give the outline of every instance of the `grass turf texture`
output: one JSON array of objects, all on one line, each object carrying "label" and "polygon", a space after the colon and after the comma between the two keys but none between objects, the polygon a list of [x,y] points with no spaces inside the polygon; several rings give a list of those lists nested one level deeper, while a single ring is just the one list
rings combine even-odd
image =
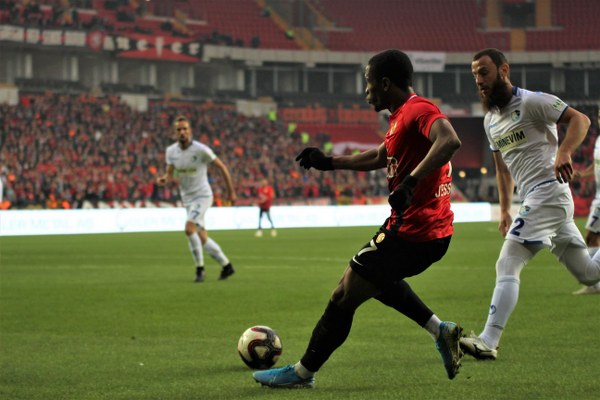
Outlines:
[{"label": "grass turf texture", "polygon": [[[449,382],[431,337],[407,318],[371,299],[357,311],[350,336],[318,373],[315,390],[274,390],[258,386],[236,352],[237,339],[248,326],[263,324],[278,330],[285,348],[277,367],[299,360],[313,329],[351,256],[371,237],[376,228],[330,228],[322,229],[281,229],[277,237],[254,238],[253,231],[211,231],[238,270],[228,281],[218,281],[219,268],[206,254],[207,280],[201,284],[193,284],[194,268],[183,232],[98,235],[18,237],[0,237],[0,399],[336,399],[431,399],[435,398],[492,399],[597,399],[600,366],[599,325],[600,296],[571,296],[579,286],[547,250],[537,256],[522,273],[520,301],[505,331],[497,362],[478,362],[465,356],[458,378]],[[420,276],[409,279],[410,284],[440,318],[459,322],[468,331],[480,332],[484,324],[495,279],[494,264],[502,242],[495,223],[459,223],[447,257]]]}]

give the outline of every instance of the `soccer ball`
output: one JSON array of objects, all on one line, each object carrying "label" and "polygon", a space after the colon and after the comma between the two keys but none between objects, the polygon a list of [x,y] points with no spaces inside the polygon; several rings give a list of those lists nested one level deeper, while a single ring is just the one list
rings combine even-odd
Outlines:
[{"label": "soccer ball", "polygon": [[277,333],[272,329],[266,326],[254,326],[247,329],[240,337],[237,348],[240,356],[246,365],[252,369],[267,369],[275,365],[282,353],[282,345],[281,340]]}]

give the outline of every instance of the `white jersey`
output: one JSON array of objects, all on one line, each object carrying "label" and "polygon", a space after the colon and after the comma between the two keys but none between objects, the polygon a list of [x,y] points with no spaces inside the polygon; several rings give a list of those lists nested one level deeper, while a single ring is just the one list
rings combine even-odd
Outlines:
[{"label": "white jersey", "polygon": [[213,194],[209,183],[207,174],[208,164],[212,162],[216,157],[215,153],[207,146],[197,141],[193,141],[185,150],[181,149],[179,143],[175,143],[169,146],[166,150],[166,164],[174,166],[174,175],[178,177],[179,181],[179,188],[182,200],[186,206],[203,197],[212,197]]},{"label": "white jersey", "polygon": [[497,108],[491,110],[485,115],[484,126],[492,151],[501,151],[502,157],[515,181],[520,198],[524,199],[527,193],[538,185],[555,180],[554,169],[554,163],[558,146],[557,122],[568,106],[556,96],[541,92],[533,92],[513,86],[513,96],[507,105],[501,110]]},{"label": "white jersey", "polygon": [[600,199],[600,136],[599,134],[595,141],[594,154],[593,152],[594,162],[594,171],[596,191],[595,199]]}]

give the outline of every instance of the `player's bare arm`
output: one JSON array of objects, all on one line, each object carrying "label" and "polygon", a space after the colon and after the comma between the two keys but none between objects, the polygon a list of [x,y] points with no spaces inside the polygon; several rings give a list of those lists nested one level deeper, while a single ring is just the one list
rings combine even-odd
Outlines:
[{"label": "player's bare arm", "polygon": [[461,147],[461,142],[457,134],[449,121],[444,118],[439,118],[431,126],[429,135],[429,139],[433,144],[428,153],[415,169],[409,174],[418,179],[423,178],[448,163],[457,150]]},{"label": "player's bare arm", "polygon": [[579,147],[584,140],[591,123],[588,117],[582,113],[570,107],[565,110],[558,123],[567,123],[567,129],[565,137],[558,149],[554,165],[554,170],[557,180],[562,183],[566,183],[572,180],[574,172],[571,158],[571,154]]},{"label": "player's bare arm", "polygon": [[371,149],[361,153],[353,155],[334,156],[332,161],[334,169],[343,169],[363,171],[368,171],[386,167],[387,159],[387,152],[384,144],[383,143],[377,148]]},{"label": "player's bare arm", "polygon": [[174,166],[172,165],[167,165],[166,172],[165,174],[158,176],[157,175],[156,181],[157,185],[162,186],[163,186],[170,182],[173,178]]},{"label": "player's bare arm", "polygon": [[232,205],[234,204],[237,199],[236,195],[235,190],[231,176],[227,167],[219,158],[214,158],[213,163],[220,171],[226,184],[229,196],[229,199]]},{"label": "player's bare arm", "polygon": [[494,152],[493,155],[496,171],[496,177],[498,189],[500,209],[500,216],[499,229],[504,237],[507,233],[509,228],[512,223],[512,216],[510,215],[510,211],[514,189],[514,181],[510,172],[502,157],[500,152]]}]

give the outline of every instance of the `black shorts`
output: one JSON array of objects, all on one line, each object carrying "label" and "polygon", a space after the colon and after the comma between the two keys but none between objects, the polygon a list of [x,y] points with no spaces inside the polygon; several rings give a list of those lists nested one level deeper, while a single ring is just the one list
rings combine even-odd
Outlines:
[{"label": "black shorts", "polygon": [[450,244],[451,236],[418,243],[406,241],[387,229],[380,228],[373,238],[350,260],[350,267],[362,277],[372,283],[378,288],[382,290],[405,278],[419,274],[444,256]]}]

